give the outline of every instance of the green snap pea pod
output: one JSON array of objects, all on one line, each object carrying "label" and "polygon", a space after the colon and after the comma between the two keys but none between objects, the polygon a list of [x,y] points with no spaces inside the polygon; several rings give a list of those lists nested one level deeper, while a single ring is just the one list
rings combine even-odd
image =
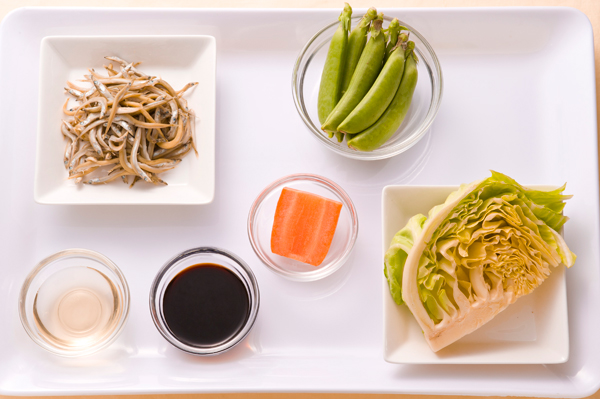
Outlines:
[{"label": "green snap pea pod", "polygon": [[338,126],[362,99],[368,91],[377,77],[382,67],[382,62],[385,52],[385,39],[382,30],[383,14],[379,14],[376,20],[373,21],[370,30],[371,36],[366,45],[361,55],[360,59],[347,90],[321,127],[321,129],[327,132],[336,132]]},{"label": "green snap pea pod", "polygon": [[[367,41],[367,35],[370,24],[377,16],[377,12],[375,8],[371,7],[359,22],[357,26],[351,31],[348,40],[348,46],[346,60],[345,64],[341,89],[341,95],[343,95],[347,89],[365,46]],[[344,134],[338,131],[335,134],[337,141],[341,143],[344,139]],[[333,132],[328,132],[330,139]]]},{"label": "green snap pea pod", "polygon": [[416,60],[412,53],[406,59],[403,77],[399,87],[392,101],[386,110],[376,123],[351,139],[347,143],[349,147],[361,151],[372,151],[378,148],[386,142],[396,131],[400,126],[405,117],[410,106],[416,85],[418,76]]},{"label": "green snap pea pod", "polygon": [[377,18],[377,12],[375,8],[371,7],[351,32],[348,41],[348,54],[346,60],[342,85],[342,95],[344,94],[348,87],[361,55],[367,42],[367,35],[371,21]]},{"label": "green snap pea pod", "polygon": [[350,23],[352,10],[349,4],[345,2],[345,6],[339,18],[340,23],[332,38],[321,77],[318,99],[318,117],[321,124],[325,121],[338,102],[341,96],[341,87],[343,76],[343,70],[347,53],[348,41],[348,32],[350,28]]},{"label": "green snap pea pod", "polygon": [[405,34],[400,34],[398,42],[377,78],[374,84],[362,100],[338,127],[338,130],[344,133],[359,133],[375,123],[385,111],[393,99],[401,82],[404,70],[405,62],[405,54],[406,42],[409,37]]}]

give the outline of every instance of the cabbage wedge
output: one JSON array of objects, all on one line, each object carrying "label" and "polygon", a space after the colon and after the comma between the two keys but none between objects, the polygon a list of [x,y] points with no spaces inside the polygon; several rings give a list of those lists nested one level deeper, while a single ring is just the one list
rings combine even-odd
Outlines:
[{"label": "cabbage wedge", "polygon": [[525,188],[509,177],[492,171],[492,177],[461,186],[447,198],[444,204],[436,206],[430,210],[428,216],[416,215],[394,237],[384,259],[384,271],[392,297],[398,305],[406,304],[418,322],[431,349],[435,352],[449,345],[480,327],[522,296],[530,293],[550,275],[552,268],[563,264],[568,268],[574,264],[576,257],[569,249],[559,232],[568,219],[562,213],[568,195],[563,195],[564,186],[552,191],[539,191]]}]

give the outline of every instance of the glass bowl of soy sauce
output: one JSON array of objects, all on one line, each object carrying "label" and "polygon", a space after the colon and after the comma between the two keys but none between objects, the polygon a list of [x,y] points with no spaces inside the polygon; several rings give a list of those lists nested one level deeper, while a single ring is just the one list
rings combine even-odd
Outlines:
[{"label": "glass bowl of soy sauce", "polygon": [[232,348],[246,337],[253,325],[258,312],[260,300],[258,284],[250,267],[236,255],[223,249],[212,247],[199,247],[182,252],[167,262],[158,273],[152,285],[150,293],[150,309],[153,320],[158,330],[169,343],[181,350],[191,354],[205,356],[220,354]]}]

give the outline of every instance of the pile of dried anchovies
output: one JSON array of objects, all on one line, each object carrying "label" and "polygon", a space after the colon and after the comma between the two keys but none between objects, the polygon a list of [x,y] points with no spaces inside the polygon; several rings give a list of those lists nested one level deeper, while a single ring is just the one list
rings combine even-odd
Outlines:
[{"label": "pile of dried anchovies", "polygon": [[181,96],[198,82],[189,83],[179,91],[175,91],[170,84],[159,77],[147,75],[137,69],[138,63],[131,63],[116,57],[104,57],[120,65],[120,71],[114,70],[112,64],[104,66],[109,76],[103,76],[89,68],[90,75],[85,75],[85,82],[92,84],[91,88],[83,88],[69,81],[65,90],[79,103],[74,107],[69,107],[69,99],[64,103],[63,112],[73,118],[62,122],[61,129],[63,135],[69,139],[64,156],[64,163],[71,179],[88,184],[104,184],[121,177],[125,183],[129,185],[129,176],[133,177],[130,188],[139,178],[154,184],[167,184],[156,175],[174,168],[192,148],[197,154],[194,135],[195,115]]}]

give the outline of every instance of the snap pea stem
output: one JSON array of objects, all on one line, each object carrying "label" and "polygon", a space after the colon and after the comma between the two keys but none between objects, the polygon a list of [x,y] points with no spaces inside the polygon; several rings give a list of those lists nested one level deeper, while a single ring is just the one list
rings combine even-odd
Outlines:
[{"label": "snap pea stem", "polygon": [[399,19],[395,18],[389,23],[388,30],[386,34],[387,42],[385,55],[384,62],[386,62],[389,57],[391,53],[393,48],[395,48],[400,32],[400,28]]},{"label": "snap pea stem", "polygon": [[338,130],[344,133],[359,133],[374,124],[385,111],[392,101],[397,91],[402,79],[405,65],[405,44],[408,39],[407,34],[402,34],[397,38],[397,42],[390,53],[390,56],[372,87],[361,101],[338,127]]},{"label": "snap pea stem", "polygon": [[345,6],[339,18],[340,23],[332,38],[327,55],[321,78],[318,97],[318,117],[321,124],[325,121],[338,102],[341,96],[341,87],[348,44],[348,32],[350,28],[350,23],[352,10],[349,4],[345,2]]},{"label": "snap pea stem", "polygon": [[416,58],[413,53],[414,45],[410,41],[406,51],[409,54],[406,59],[402,80],[393,100],[377,122],[348,141],[348,147],[361,151],[372,151],[378,148],[386,142],[399,128],[407,113],[411,103],[418,78],[417,63]]},{"label": "snap pea stem", "polygon": [[365,46],[367,42],[367,35],[371,21],[377,18],[377,12],[375,8],[371,7],[351,32],[348,41],[348,50],[344,72],[344,75],[342,85],[342,95],[344,94],[348,87]]},{"label": "snap pea stem", "polygon": [[382,67],[382,61],[385,54],[385,38],[382,30],[383,14],[379,14],[376,20],[372,22],[370,30],[370,37],[360,58],[347,90],[338,103],[327,118],[321,129],[327,132],[336,132],[339,125],[356,106],[362,99],[369,90],[376,79]]}]

